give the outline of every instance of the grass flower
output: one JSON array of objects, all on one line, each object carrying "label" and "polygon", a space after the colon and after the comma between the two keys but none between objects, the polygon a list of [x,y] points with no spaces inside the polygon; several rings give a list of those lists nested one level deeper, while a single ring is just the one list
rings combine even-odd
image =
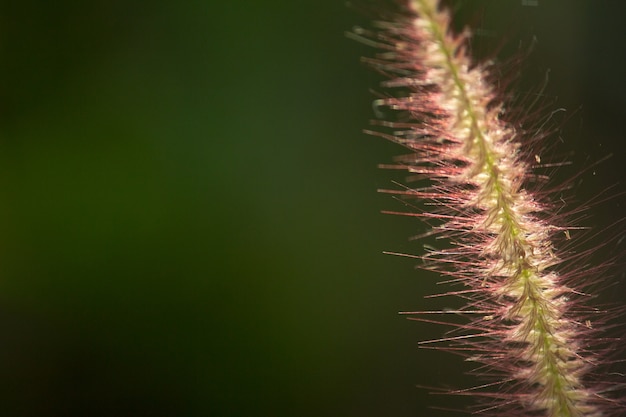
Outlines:
[{"label": "grass flower", "polygon": [[529,151],[538,139],[504,117],[506,110],[501,95],[490,83],[493,78],[489,65],[473,62],[467,51],[470,33],[453,34],[449,12],[440,9],[436,0],[410,0],[405,15],[394,22],[380,23],[380,30],[374,34],[359,30],[353,36],[362,37],[382,50],[377,56],[366,61],[389,78],[382,84],[390,93],[374,102],[376,106],[395,110],[398,118],[388,121],[378,121],[379,130],[369,132],[402,145],[410,151],[384,167],[408,171],[420,186],[383,191],[403,199],[416,198],[426,202],[410,212],[388,212],[422,218],[433,226],[430,233],[449,242],[448,248],[430,250],[422,257],[425,267],[449,277],[449,281],[465,287],[445,294],[461,297],[467,304],[457,311],[411,312],[417,320],[433,322],[427,315],[452,313],[468,318],[464,323],[450,323],[454,329],[442,338],[421,343],[464,355],[466,359],[479,364],[474,372],[481,381],[474,388],[451,392],[481,398],[479,411],[486,415],[511,416],[590,417],[625,415],[626,411],[614,392],[616,385],[605,372],[618,339],[607,335],[616,311],[589,306],[588,286],[602,279],[600,269],[574,270],[565,266],[569,256],[556,248],[556,242],[568,238],[572,225],[566,225],[567,216],[557,215],[549,193],[534,184],[536,178],[532,166],[540,158]]}]

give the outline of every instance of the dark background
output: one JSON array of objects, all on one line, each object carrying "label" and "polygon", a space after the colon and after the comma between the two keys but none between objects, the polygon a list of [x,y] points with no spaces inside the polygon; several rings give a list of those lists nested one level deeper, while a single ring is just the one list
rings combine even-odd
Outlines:
[{"label": "dark background", "polygon": [[[459,374],[467,365],[447,354],[417,350],[417,341],[442,334],[442,329],[405,321],[396,312],[425,308],[422,295],[436,291],[436,277],[414,270],[417,262],[382,256],[383,250],[419,253],[422,245],[407,238],[425,229],[418,222],[378,214],[398,204],[374,191],[400,178],[375,168],[402,150],[361,133],[373,116],[371,101],[379,78],[359,63],[359,57],[375,52],[343,35],[355,25],[366,25],[370,18],[341,1],[92,1],[88,2],[25,0],[0,4],[0,414],[7,416],[165,415],[170,416],[422,416],[432,403],[456,406],[455,400],[430,397],[415,385],[469,386]],[[526,69],[530,84],[541,82],[548,67],[551,71],[546,96],[555,106],[568,109],[559,150],[573,162],[566,176],[612,153],[611,159],[585,172],[577,184],[576,198],[584,202],[600,190],[623,179],[626,108],[626,34],[623,1],[539,1],[537,7],[523,6],[521,0],[456,2],[458,15],[510,45],[527,44],[534,34],[538,41]],[[591,209],[595,217],[586,223],[600,229],[623,216],[623,197]],[[477,52],[488,50],[492,38],[478,38]]]}]

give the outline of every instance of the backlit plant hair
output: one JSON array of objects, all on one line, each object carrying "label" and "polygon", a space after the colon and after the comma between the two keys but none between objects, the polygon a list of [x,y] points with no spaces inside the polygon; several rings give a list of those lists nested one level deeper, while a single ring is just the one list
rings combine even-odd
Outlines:
[{"label": "backlit plant hair", "polygon": [[382,84],[390,93],[374,102],[376,107],[395,110],[398,117],[392,121],[377,121],[378,130],[368,132],[399,144],[411,152],[383,167],[408,171],[420,186],[381,191],[403,199],[415,198],[424,202],[412,211],[394,213],[422,218],[433,227],[428,234],[448,240],[449,246],[443,249],[431,249],[423,256],[403,255],[424,259],[424,268],[437,271],[464,288],[443,294],[459,296],[466,304],[458,310],[409,312],[419,321],[441,323],[429,318],[433,314],[464,316],[467,320],[463,323],[443,322],[454,329],[440,339],[421,342],[462,355],[468,360],[479,364],[473,372],[481,381],[474,387],[449,393],[477,397],[481,402],[474,411],[483,415],[507,416],[592,417],[625,415],[626,411],[615,389],[621,389],[609,375],[608,368],[616,359],[613,353],[620,339],[609,336],[616,310],[589,306],[590,296],[585,291],[604,279],[605,267],[581,269],[568,266],[574,257],[588,258],[590,252],[568,253],[554,247],[557,241],[567,244],[574,226],[566,223],[571,217],[556,213],[562,202],[550,201],[551,194],[539,182],[532,165],[541,162],[534,150],[541,136],[538,130],[525,129],[507,120],[501,92],[492,86],[493,72],[489,65],[474,62],[468,54],[469,32],[453,34],[448,12],[440,8],[436,0],[409,0],[397,21],[376,24],[379,29],[375,34],[358,28],[352,35],[382,50],[376,57],[364,60],[389,78]]}]

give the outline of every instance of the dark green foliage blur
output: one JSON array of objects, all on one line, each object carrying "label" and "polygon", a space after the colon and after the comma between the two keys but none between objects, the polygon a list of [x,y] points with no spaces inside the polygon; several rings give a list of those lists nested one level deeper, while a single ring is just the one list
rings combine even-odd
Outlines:
[{"label": "dark green foliage blur", "polygon": [[[359,64],[359,56],[374,54],[370,48],[345,38],[344,31],[369,22],[367,0],[350,7],[340,0],[232,2],[211,0],[172,2],[23,0],[0,4],[0,329],[0,416],[391,416],[423,416],[432,401],[457,407],[456,399],[433,399],[414,385],[469,386],[472,382],[458,376],[468,366],[452,355],[417,350],[417,341],[440,336],[445,329],[409,322],[396,315],[397,311],[446,307],[446,299],[427,303],[421,296],[437,291],[437,277],[414,270],[419,261],[382,256],[382,250],[421,253],[421,245],[407,239],[426,230],[420,222],[378,214],[380,209],[403,209],[398,203],[375,192],[402,178],[375,168],[404,150],[360,132],[374,116],[370,105],[379,77]],[[493,10],[488,0],[459,6],[461,14],[517,44],[534,32],[539,40],[530,70],[540,82],[547,67],[551,69],[548,91],[556,106],[569,108],[561,152],[571,152],[572,160],[587,164],[613,152],[616,156],[583,177],[582,197],[590,197],[597,188],[622,180],[626,109],[625,56],[620,41],[625,36],[618,13],[603,1],[541,1],[533,10],[511,0]],[[624,211],[615,201],[600,213],[601,221]],[[502,22],[517,22],[521,12],[527,20],[506,32]]]}]

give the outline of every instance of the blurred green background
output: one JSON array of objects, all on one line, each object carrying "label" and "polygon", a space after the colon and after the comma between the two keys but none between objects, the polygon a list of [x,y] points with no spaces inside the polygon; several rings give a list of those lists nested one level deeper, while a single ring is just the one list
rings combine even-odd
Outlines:
[{"label": "blurred green background", "polygon": [[[361,133],[372,116],[370,88],[376,89],[379,77],[359,64],[359,56],[374,53],[368,47],[346,39],[343,32],[370,19],[342,1],[170,2],[24,0],[0,5],[0,315],[0,414],[7,416],[165,415],[170,416],[421,416],[433,401],[451,406],[455,401],[430,397],[414,385],[468,385],[457,374],[467,366],[449,355],[417,350],[416,341],[441,335],[442,329],[409,322],[397,316],[398,311],[444,306],[422,300],[422,295],[436,291],[436,277],[413,270],[417,262],[382,256],[383,250],[419,253],[421,245],[406,238],[425,230],[418,222],[378,214],[398,204],[374,191],[402,177],[375,168],[403,150]],[[548,67],[552,78],[546,93],[559,106],[574,110],[565,127],[563,150],[576,162],[587,164],[611,152],[617,156],[582,177],[581,199],[624,177],[623,153],[626,110],[624,31],[617,2],[539,1],[539,7],[525,7],[518,1],[455,3],[471,22],[515,45],[535,34],[539,40],[527,70],[540,81]],[[618,200],[598,210],[597,221],[624,216]]]}]

